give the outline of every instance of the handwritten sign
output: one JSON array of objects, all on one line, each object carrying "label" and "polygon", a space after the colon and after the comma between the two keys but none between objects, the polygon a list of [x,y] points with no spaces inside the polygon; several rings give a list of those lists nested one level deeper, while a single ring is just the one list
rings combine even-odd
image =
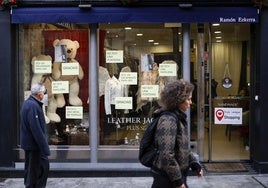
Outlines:
[{"label": "handwritten sign", "polygon": [[52,93],[54,94],[69,93],[69,81],[52,81]]},{"label": "handwritten sign", "polygon": [[141,88],[141,97],[144,98],[150,97],[154,97],[158,98],[159,92],[159,85],[142,85]]},{"label": "handwritten sign", "polygon": [[43,60],[45,61],[37,60],[35,61],[34,62],[34,73],[42,73],[46,74],[47,73],[51,73],[52,71],[52,63],[51,61]]},{"label": "handwritten sign", "polygon": [[83,119],[83,107],[81,106],[66,106],[66,119]]},{"label": "handwritten sign", "polygon": [[159,64],[159,76],[177,76],[177,71],[176,64]]},{"label": "handwritten sign", "polygon": [[115,100],[115,109],[132,109],[133,107],[132,97],[116,97]]},{"label": "handwritten sign", "polygon": [[123,63],[123,50],[109,50],[107,51],[106,52],[106,63]]},{"label": "handwritten sign", "polygon": [[137,85],[137,72],[120,72],[119,79],[120,83],[124,85]]},{"label": "handwritten sign", "polygon": [[64,63],[60,64],[62,65],[62,75],[78,75],[79,73],[79,63],[77,62],[73,62],[75,63]]}]

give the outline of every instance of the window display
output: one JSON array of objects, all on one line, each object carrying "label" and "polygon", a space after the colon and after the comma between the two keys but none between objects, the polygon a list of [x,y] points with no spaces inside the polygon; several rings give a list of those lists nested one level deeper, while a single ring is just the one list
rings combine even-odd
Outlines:
[{"label": "window display", "polygon": [[[56,145],[89,145],[89,135],[88,130],[89,126],[88,119],[88,64],[89,54],[88,44],[89,42],[87,29],[70,29],[71,25],[53,24],[33,24],[31,25],[24,25],[24,36],[23,40],[24,48],[24,91],[27,93],[32,83],[40,82],[44,83],[48,93],[44,101],[44,111],[46,118],[49,144]],[[72,24],[72,28],[79,27]],[[32,68],[32,72],[28,71]]]},{"label": "window display", "polygon": [[[99,112],[100,116],[99,127],[99,145],[138,145],[140,137],[144,132],[148,123],[152,121],[152,114],[159,106],[158,100],[160,93],[167,82],[178,78],[179,66],[179,62],[178,55],[174,55],[170,47],[173,43],[172,39],[173,32],[171,28],[160,27],[156,29],[153,23],[151,28],[147,25],[139,24],[139,28],[133,29],[132,32],[122,31],[122,28],[105,28],[101,23],[99,33],[99,64],[99,79],[98,89],[99,93]],[[24,63],[23,67],[24,73],[24,91],[27,92],[33,82],[40,82],[44,83],[47,89],[48,93],[44,102],[44,112],[46,116],[49,143],[52,145],[89,145],[89,107],[90,103],[89,98],[89,31],[88,26],[73,24],[24,24],[23,29],[24,37],[22,42],[24,51]],[[134,37],[133,34],[143,32],[143,37],[149,37],[153,28],[156,33],[165,33],[164,39],[165,43],[160,44],[144,43],[144,39]],[[132,42],[138,42],[134,46]]]},{"label": "window display", "polygon": [[[160,107],[159,101],[159,95],[167,81],[178,79],[179,61],[169,47],[173,45],[172,36],[172,29],[160,27],[157,29],[152,25],[139,24],[139,27],[125,30],[120,24],[100,24],[100,38],[100,45],[99,80],[101,80],[99,84],[100,108],[100,126],[101,130],[100,145],[117,145],[138,146],[140,139],[149,123],[152,121],[152,114],[156,109]],[[151,37],[152,28],[155,33],[165,33],[167,39],[164,44],[155,44],[148,42],[145,38]],[[140,36],[144,37],[142,40]]]}]

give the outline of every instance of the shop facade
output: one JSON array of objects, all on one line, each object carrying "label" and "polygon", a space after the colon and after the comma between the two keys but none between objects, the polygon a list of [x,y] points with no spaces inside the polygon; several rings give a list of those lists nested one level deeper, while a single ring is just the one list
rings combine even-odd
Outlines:
[{"label": "shop facade", "polygon": [[[50,159],[53,167],[61,168],[62,164],[87,167],[104,164],[106,168],[128,164],[129,168],[142,169],[137,159],[139,140],[148,124],[152,119],[152,112],[159,107],[159,94],[167,81],[183,78],[196,84],[195,105],[188,113],[191,142],[191,146],[203,162],[220,161],[249,160],[261,173],[268,170],[264,143],[266,126],[262,123],[265,117],[262,107],[265,108],[265,87],[262,88],[262,75],[265,75],[265,55],[264,50],[266,25],[263,18],[265,10],[250,3],[236,7],[198,6],[191,4],[182,4],[178,7],[144,6],[94,6],[94,4],[80,4],[64,7],[58,6],[36,6],[30,6],[23,2],[16,7],[12,7],[9,15],[6,10],[2,12],[1,21],[5,27],[1,27],[6,36],[1,36],[7,52],[2,55],[5,63],[1,64],[2,71],[3,104],[1,108],[1,148],[6,155],[0,157],[0,166],[13,167],[23,164],[24,157],[19,145],[19,112],[21,104],[28,95],[31,82],[43,82],[48,90],[47,99],[44,103],[44,112],[47,118],[47,134],[52,153]],[[237,154],[234,158],[229,156],[218,158],[215,145],[216,141],[213,137],[214,127],[224,128],[228,132],[227,143],[232,144],[232,124],[245,125],[241,122],[214,122],[220,119],[214,111],[218,108],[240,114],[249,111],[247,123],[248,133],[248,141],[245,146],[249,147],[243,156]],[[213,23],[218,23],[227,30],[222,32],[226,35],[223,44],[216,41]],[[250,94],[238,93],[245,87]],[[214,81],[218,83],[218,88],[213,88]],[[224,78],[229,78],[230,83]]]}]

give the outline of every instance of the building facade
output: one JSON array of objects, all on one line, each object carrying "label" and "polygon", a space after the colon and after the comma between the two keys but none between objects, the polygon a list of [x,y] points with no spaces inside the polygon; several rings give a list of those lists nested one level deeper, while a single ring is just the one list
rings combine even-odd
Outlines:
[{"label": "building facade", "polygon": [[[267,12],[265,4],[248,1],[235,2],[229,1],[207,1],[189,2],[171,1],[165,2],[135,1],[69,1],[63,6],[60,1],[34,1],[22,0],[0,12],[2,51],[1,78],[0,149],[3,154],[0,158],[0,167],[16,168],[23,164],[24,155],[19,146],[19,113],[22,102],[28,97],[30,85],[34,82],[43,82],[48,90],[48,96],[44,103],[44,110],[47,120],[48,139],[52,152],[50,158],[52,166],[60,169],[64,166],[82,167],[89,168],[94,167],[120,169],[122,165],[128,165],[128,169],[144,169],[137,160],[139,141],[147,125],[152,119],[152,112],[160,107],[159,100],[160,93],[167,81],[183,78],[196,84],[192,109],[187,112],[189,117],[189,135],[191,139],[191,147],[198,155],[202,162],[248,160],[258,172],[264,173],[268,171],[268,153],[265,149],[265,143],[268,132],[265,123],[266,117],[267,89],[265,81],[266,66],[267,29]],[[225,145],[218,145],[219,141]]]}]

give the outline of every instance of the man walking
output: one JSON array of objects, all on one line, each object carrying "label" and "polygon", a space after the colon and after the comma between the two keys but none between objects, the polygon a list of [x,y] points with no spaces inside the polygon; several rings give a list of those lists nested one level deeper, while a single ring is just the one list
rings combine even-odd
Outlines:
[{"label": "man walking", "polygon": [[31,86],[31,94],[28,99],[24,101],[21,111],[20,134],[20,138],[21,148],[24,149],[25,153],[24,181],[25,188],[45,188],[48,176],[49,168],[49,163],[48,156],[50,155],[50,151],[46,135],[46,126],[44,114],[42,108],[43,103],[41,102],[43,98],[46,93],[46,89],[44,85],[40,83],[36,83]]}]

